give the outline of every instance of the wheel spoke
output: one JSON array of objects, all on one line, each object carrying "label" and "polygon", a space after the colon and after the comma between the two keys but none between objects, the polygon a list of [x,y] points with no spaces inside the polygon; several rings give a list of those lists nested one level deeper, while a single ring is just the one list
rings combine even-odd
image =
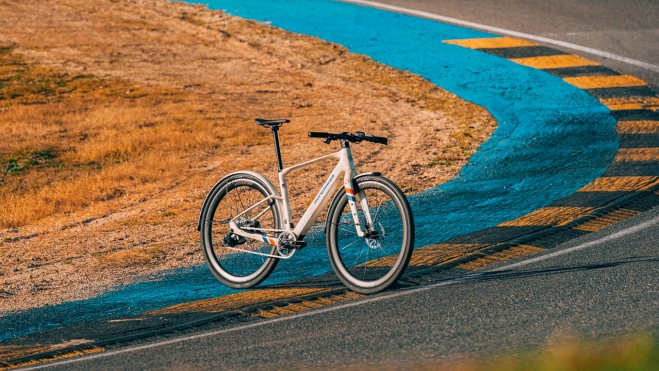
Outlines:
[{"label": "wheel spoke", "polygon": [[377,219],[377,217],[380,211],[380,209],[382,205],[383,204],[378,203],[377,209],[375,213],[375,214],[376,215],[371,218],[373,223],[375,223]]},{"label": "wheel spoke", "polygon": [[359,258],[363,255],[364,251],[365,250],[361,250],[359,254],[356,258],[351,265],[352,266],[358,265]]},{"label": "wheel spoke", "polygon": [[360,237],[356,239],[352,242],[345,246],[340,249],[343,250],[356,243],[362,240],[362,238]]},{"label": "wheel spoke", "polygon": [[343,232],[353,235],[357,235],[357,233],[356,228],[352,227],[354,228],[341,228],[340,231]]}]

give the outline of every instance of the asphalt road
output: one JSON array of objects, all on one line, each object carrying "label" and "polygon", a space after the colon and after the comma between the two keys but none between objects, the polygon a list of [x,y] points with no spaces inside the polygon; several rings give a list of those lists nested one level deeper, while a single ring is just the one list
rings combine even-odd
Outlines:
[{"label": "asphalt road", "polygon": [[[595,49],[659,66],[659,2],[655,0],[517,0],[372,0],[385,4],[398,6],[485,25],[549,38]],[[657,90],[659,86],[659,71],[654,71],[609,59],[553,45],[547,45],[558,49],[578,54],[599,62],[620,72],[643,78]]]},{"label": "asphalt road", "polygon": [[[470,359],[540,347],[561,336],[572,335],[592,340],[613,338],[638,331],[648,331],[659,335],[659,250],[659,208],[551,250],[546,255],[598,240],[604,240],[565,254],[461,281],[447,281],[406,293],[394,292],[368,297],[358,305],[353,304],[269,320],[254,321],[192,339],[183,337],[164,339],[170,343],[134,350],[116,353],[111,350],[97,358],[79,359],[73,363],[48,368],[59,370],[94,370],[177,369],[184,370],[239,369],[262,370],[291,369],[399,369],[421,364],[442,364],[466,358]],[[644,229],[618,238],[605,237],[647,221],[652,223]]]}]

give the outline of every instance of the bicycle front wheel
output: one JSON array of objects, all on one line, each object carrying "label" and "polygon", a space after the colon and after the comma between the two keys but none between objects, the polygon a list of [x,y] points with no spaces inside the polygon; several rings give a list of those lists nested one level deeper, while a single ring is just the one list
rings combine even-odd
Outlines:
[{"label": "bicycle front wheel", "polygon": [[368,225],[361,202],[357,200],[359,221],[362,229],[368,229],[372,231],[365,237],[358,237],[353,216],[348,203],[348,198],[344,189],[340,190],[332,204],[328,213],[327,244],[328,253],[333,269],[342,282],[351,289],[359,293],[370,294],[384,290],[397,281],[403,273],[409,262],[413,250],[414,238],[414,224],[411,209],[405,195],[392,181],[380,176],[370,176],[356,179],[358,190],[366,198],[372,223]]},{"label": "bicycle front wheel", "polygon": [[[272,194],[268,187],[259,178],[246,174],[238,174],[226,178],[209,198],[211,203],[202,216],[201,231],[201,239],[202,247],[208,266],[217,279],[228,286],[239,289],[252,287],[260,283],[267,278],[274,269],[280,259],[257,254],[257,253],[273,255],[277,254],[275,247],[265,242],[248,239],[236,235],[230,230],[229,221]],[[278,203],[271,199],[248,211],[236,219],[236,223],[249,228],[257,228],[265,231],[282,229]]]}]

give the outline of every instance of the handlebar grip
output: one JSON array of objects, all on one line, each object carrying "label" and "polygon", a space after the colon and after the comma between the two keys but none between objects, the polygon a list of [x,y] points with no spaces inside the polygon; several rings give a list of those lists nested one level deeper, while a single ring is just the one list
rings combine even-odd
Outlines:
[{"label": "handlebar grip", "polygon": [[329,137],[330,134],[325,132],[308,132],[308,137],[313,138],[325,138]]},{"label": "handlebar grip", "polygon": [[371,136],[372,140],[372,142],[381,144],[388,145],[388,138],[384,137]]}]

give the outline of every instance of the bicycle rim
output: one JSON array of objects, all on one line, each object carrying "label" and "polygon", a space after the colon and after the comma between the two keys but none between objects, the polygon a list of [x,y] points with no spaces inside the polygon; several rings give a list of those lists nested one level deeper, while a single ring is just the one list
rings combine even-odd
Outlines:
[{"label": "bicycle rim", "polygon": [[[240,178],[229,181],[217,192],[209,209],[204,224],[206,228],[202,228],[202,239],[204,243],[204,251],[210,268],[218,279],[229,286],[237,288],[244,288],[251,287],[263,281],[273,271],[278,259],[250,253],[255,252],[267,254],[276,254],[275,247],[263,242],[250,239],[243,239],[230,233],[229,221],[269,195],[266,187],[256,180],[248,178]],[[280,229],[279,211],[276,202],[264,203],[260,206],[242,215],[246,223],[256,228],[267,229]]]},{"label": "bicycle rim", "polygon": [[[378,235],[374,238],[364,238],[357,235],[355,224],[347,200],[345,192],[336,204],[331,217],[331,224],[328,237],[331,261],[336,273],[346,285],[356,291],[366,293],[374,293],[385,289],[398,279],[408,264],[411,253],[411,220],[405,200],[401,200],[395,190],[385,184],[371,180],[359,183],[359,187],[367,198],[374,229]],[[359,210],[360,225],[365,227],[366,223],[363,211]]]}]

